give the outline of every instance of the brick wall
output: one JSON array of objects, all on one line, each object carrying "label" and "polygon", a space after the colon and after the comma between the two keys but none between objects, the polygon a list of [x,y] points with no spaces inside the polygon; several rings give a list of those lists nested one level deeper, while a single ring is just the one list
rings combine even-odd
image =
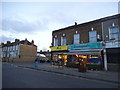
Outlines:
[{"label": "brick wall", "polygon": [[105,41],[109,41],[109,29],[112,25],[114,23],[116,25],[118,25],[118,19],[112,19],[110,20],[104,21],[103,23],[103,27],[104,39]]},{"label": "brick wall", "polygon": [[[53,36],[52,40],[53,40],[53,37],[54,39],[56,35],[58,39],[58,44],[60,47],[61,43],[61,38],[64,33],[66,37],[66,42],[67,40],[66,44],[69,45],[74,44],[74,35],[77,30],[78,34],[80,34],[80,44],[82,40],[84,44],[85,43],[89,43],[89,30],[90,32],[92,27],[96,32],[97,30],[97,34],[99,34],[101,38],[102,41],[102,27],[101,22],[97,22],[99,23],[90,23],[85,25],[81,25],[75,26],[70,27],[55,31],[54,31],[52,35],[53,35]],[[52,41],[52,42],[52,46],[54,42]]]},{"label": "brick wall", "polygon": [[20,60],[23,61],[34,61],[36,57],[37,53],[37,47],[31,45],[27,45],[23,44],[24,45],[20,45],[20,53],[19,51],[20,56]]}]

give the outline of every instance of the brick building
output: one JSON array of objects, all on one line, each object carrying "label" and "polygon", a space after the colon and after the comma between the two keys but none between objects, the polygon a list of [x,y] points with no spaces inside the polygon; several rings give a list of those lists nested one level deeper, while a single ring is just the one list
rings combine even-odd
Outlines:
[{"label": "brick building", "polygon": [[19,39],[15,39],[15,42],[6,41],[8,42],[6,44],[2,43],[2,49],[3,55],[2,59],[3,61],[12,62],[33,62],[35,60],[37,53],[37,47],[38,46],[34,45],[34,41],[32,40],[30,43],[27,39],[20,41]]},{"label": "brick building", "polygon": [[[119,63],[120,61],[118,61],[119,56],[118,56],[120,48],[119,44],[120,42],[119,34],[120,36],[119,24],[120,14],[116,14],[118,15],[115,15],[107,17],[92,21],[80,24],[77,24],[75,21],[75,25],[64,28],[57,30],[53,31],[52,36],[52,46],[49,48],[51,48],[52,58],[53,61],[57,61],[58,59],[62,58],[64,62],[65,63],[67,59],[67,64],[73,63],[76,64],[78,63],[79,59],[82,59],[84,63],[86,63],[89,68],[90,65],[94,65],[94,67],[99,67],[99,69],[106,70],[118,70]],[[114,56],[113,54],[114,52]]]}]

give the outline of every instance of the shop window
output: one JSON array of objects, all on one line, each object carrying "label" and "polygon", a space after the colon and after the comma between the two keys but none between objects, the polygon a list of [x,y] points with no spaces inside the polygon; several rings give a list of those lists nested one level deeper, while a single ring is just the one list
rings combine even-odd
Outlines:
[{"label": "shop window", "polygon": [[54,46],[58,46],[58,38],[54,38]]},{"label": "shop window", "polygon": [[109,63],[120,64],[120,48],[108,48],[106,49],[107,59],[108,64]]},{"label": "shop window", "polygon": [[110,27],[109,30],[109,38],[110,40],[114,40],[118,39],[119,35],[120,35],[119,32],[119,28],[117,27]]},{"label": "shop window", "polygon": [[80,34],[74,34],[74,44],[79,44],[80,40]]},{"label": "shop window", "polygon": [[61,37],[61,46],[64,45],[66,45],[66,37],[64,36],[65,37]]},{"label": "shop window", "polygon": [[89,34],[89,42],[93,43],[91,42],[97,42],[97,32],[95,31],[90,31]]}]

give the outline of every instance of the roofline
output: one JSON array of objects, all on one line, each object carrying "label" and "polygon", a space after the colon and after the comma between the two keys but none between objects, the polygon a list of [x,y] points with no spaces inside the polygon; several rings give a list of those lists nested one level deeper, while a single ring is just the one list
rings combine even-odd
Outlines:
[{"label": "roofline", "polygon": [[120,14],[115,14],[117,15],[114,15],[102,18],[94,20],[87,22],[76,25],[74,25],[63,28],[56,30],[52,31],[55,32],[66,29],[71,28],[72,28],[84,25],[97,22],[99,23],[100,22],[106,21],[112,19],[118,18],[119,17],[120,19]]},{"label": "roofline", "polygon": [[[21,43],[26,41],[24,40],[23,40],[16,42],[12,42],[8,45],[7,43],[2,43],[5,45],[2,45],[2,47],[9,46],[19,45],[20,43],[20,45],[24,43]],[[29,41],[27,39],[27,42],[31,44],[30,45],[37,47],[37,45],[33,44]],[[26,44],[28,45],[30,44]]]}]

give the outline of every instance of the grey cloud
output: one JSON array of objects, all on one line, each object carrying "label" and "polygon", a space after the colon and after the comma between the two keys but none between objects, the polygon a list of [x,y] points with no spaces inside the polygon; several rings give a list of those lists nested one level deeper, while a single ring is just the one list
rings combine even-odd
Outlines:
[{"label": "grey cloud", "polygon": [[0,37],[0,43],[6,43],[7,41],[11,41],[16,40],[14,38],[9,36],[9,37],[2,35]]},{"label": "grey cloud", "polygon": [[46,26],[42,24],[45,24],[40,22],[40,21],[33,22],[29,22],[24,20],[24,21],[13,20],[9,19],[3,19],[2,24],[2,30],[6,30],[7,31],[12,30],[18,33],[31,33],[37,30],[45,30],[48,28],[43,26]]}]

